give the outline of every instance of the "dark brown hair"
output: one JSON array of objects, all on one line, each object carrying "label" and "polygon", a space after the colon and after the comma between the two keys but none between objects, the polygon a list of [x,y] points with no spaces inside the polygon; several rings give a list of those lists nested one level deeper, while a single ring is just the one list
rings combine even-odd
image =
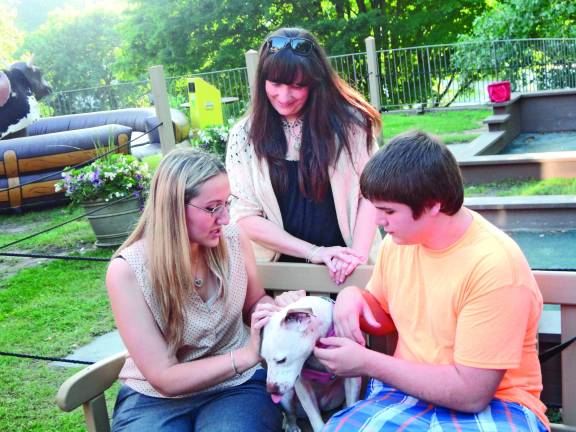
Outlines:
[{"label": "dark brown hair", "polygon": [[401,203],[410,207],[414,218],[418,219],[424,211],[432,206],[437,202],[441,204],[441,212],[450,215],[455,214],[463,205],[463,182],[460,170],[456,161],[449,149],[436,138],[422,131],[412,131],[394,138],[374,155],[365,167],[360,180],[361,191],[364,197],[372,201],[377,200]]},{"label": "dark brown hair", "polygon": [[317,201],[322,200],[329,182],[329,167],[335,164],[342,151],[346,151],[352,159],[353,152],[349,137],[350,129],[356,125],[365,130],[367,138],[365,145],[369,150],[373,142],[373,129],[379,132],[381,123],[380,114],[360,94],[341,79],[332,68],[323,49],[309,32],[299,28],[282,28],[267,36],[303,37],[313,42],[314,46],[308,55],[298,55],[289,48],[283,49],[275,53],[269,52],[265,41],[260,50],[260,56],[256,76],[256,88],[250,115],[251,122],[249,137],[255,148],[258,159],[267,161],[274,190],[286,190],[287,182],[285,159],[287,148],[287,142],[281,124],[281,116],[272,106],[266,95],[265,84],[266,80],[286,84],[297,84],[309,87],[309,95],[302,112],[303,118],[302,139],[299,162],[299,187],[303,194]]}]

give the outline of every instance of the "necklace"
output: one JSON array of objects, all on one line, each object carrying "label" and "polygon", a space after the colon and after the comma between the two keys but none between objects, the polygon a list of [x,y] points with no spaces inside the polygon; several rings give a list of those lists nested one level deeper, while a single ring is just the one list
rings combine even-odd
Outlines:
[{"label": "necklace", "polygon": [[299,118],[294,121],[290,122],[286,119],[282,119],[282,124],[286,133],[288,145],[295,149],[293,150],[299,151],[301,147],[302,133],[302,126],[303,122],[301,118]]},{"label": "necklace", "polygon": [[198,276],[199,264],[198,262],[194,270],[194,278],[193,282],[195,287],[199,289],[200,288],[201,288],[204,282],[204,280],[203,278]]}]

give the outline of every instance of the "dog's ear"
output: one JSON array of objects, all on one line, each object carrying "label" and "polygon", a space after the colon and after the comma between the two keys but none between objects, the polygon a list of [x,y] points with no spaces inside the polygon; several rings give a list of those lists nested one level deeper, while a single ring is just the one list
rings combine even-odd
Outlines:
[{"label": "dog's ear", "polygon": [[303,330],[308,327],[311,322],[312,318],[315,316],[312,309],[308,308],[295,308],[287,311],[286,315],[282,321],[282,325],[291,328],[297,328]]}]

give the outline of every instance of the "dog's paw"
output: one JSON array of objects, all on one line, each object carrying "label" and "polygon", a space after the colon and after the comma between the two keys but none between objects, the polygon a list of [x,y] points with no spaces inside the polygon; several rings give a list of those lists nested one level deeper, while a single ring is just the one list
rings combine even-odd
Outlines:
[{"label": "dog's paw", "polygon": [[296,416],[285,415],[283,423],[282,428],[284,432],[302,432],[302,431],[298,425]]}]

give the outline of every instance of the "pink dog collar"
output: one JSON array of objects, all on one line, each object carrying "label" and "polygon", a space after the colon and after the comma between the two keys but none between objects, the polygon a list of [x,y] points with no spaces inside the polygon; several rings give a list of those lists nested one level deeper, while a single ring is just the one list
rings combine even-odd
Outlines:
[{"label": "pink dog collar", "polygon": [[[336,375],[326,371],[318,371],[313,369],[307,368],[303,368],[301,374],[302,378],[311,381],[319,383],[326,384],[332,381],[336,378]],[[331,325],[325,337],[335,336],[335,331],[333,325]],[[327,348],[327,346],[318,342],[317,346],[321,348]]]}]

